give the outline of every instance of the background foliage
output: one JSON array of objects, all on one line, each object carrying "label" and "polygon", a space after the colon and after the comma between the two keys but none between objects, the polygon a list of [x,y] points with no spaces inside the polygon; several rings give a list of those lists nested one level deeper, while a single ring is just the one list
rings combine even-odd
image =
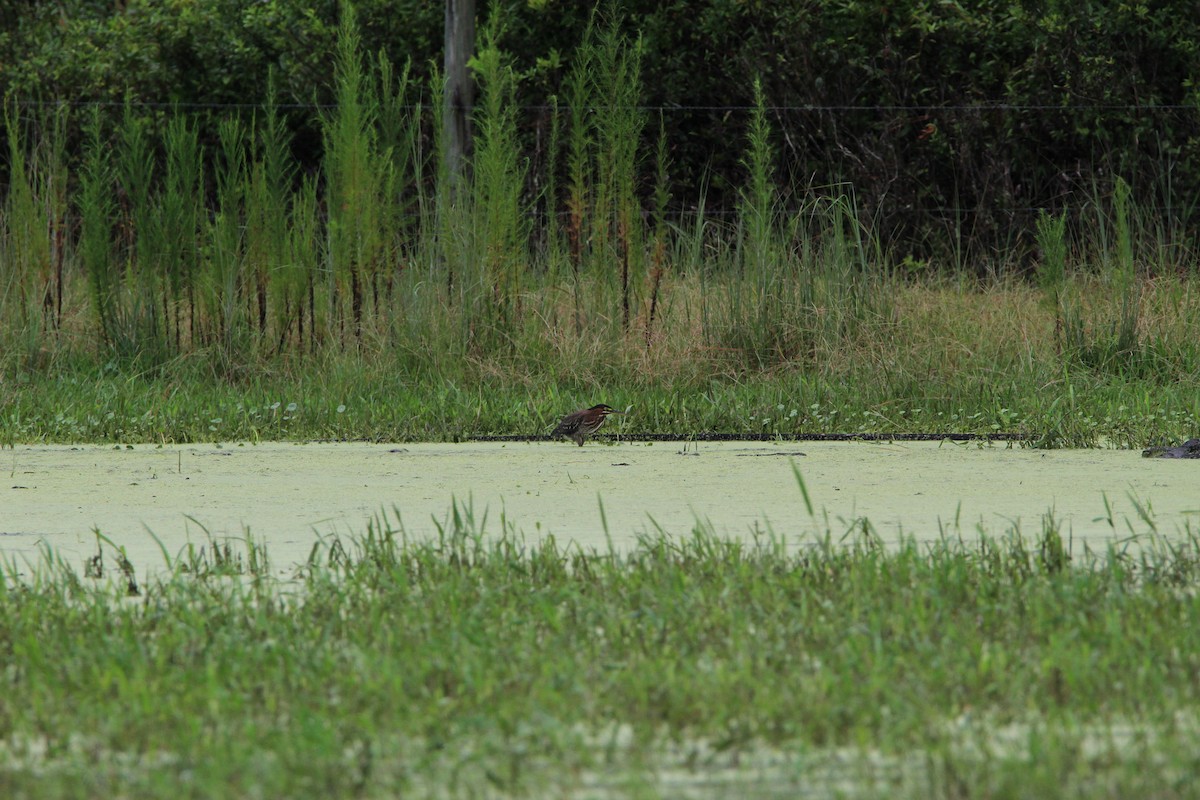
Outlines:
[{"label": "background foliage", "polygon": [[560,2],[483,4],[473,68],[478,85],[469,173],[451,182],[439,142],[441,9],[418,3],[130,2],[117,6],[69,0],[4,6],[0,24],[0,134],[0,441],[293,436],[440,438],[544,430],[563,409],[598,401],[637,406],[640,431],[893,432],[942,430],[1026,432],[1041,444],[1135,444],[1193,435],[1200,414],[1195,213],[1198,182],[1194,20],[1153,6],[861,4],[602,3],[600,9]]},{"label": "background foliage", "polygon": [[[743,177],[739,151],[726,145],[745,138],[755,78],[760,79],[779,137],[779,165],[797,186],[847,182],[890,243],[919,263],[933,254],[981,269],[994,257],[1026,249],[1038,209],[1056,210],[1123,175],[1138,198],[1159,208],[1172,225],[1189,226],[1200,187],[1200,119],[1197,112],[1200,19],[1164,2],[1080,3],[997,0],[970,4],[916,0],[884,3],[830,0],[778,3],[731,3],[721,0],[627,1],[601,4],[631,36],[642,35],[644,104],[662,110],[665,139],[671,143],[671,189],[677,204],[694,203],[704,182],[710,208],[732,206]],[[23,99],[171,104],[263,104],[269,70],[276,74],[281,105],[332,103],[338,2],[131,0],[126,3],[67,0],[12,5],[0,24],[0,83],[5,93]],[[544,0],[504,4],[503,48],[517,70],[523,140],[532,159],[546,158],[547,103],[560,96],[591,13],[585,3]],[[365,52],[383,51],[396,65],[411,59],[414,81],[423,82],[440,57],[442,14],[440,4],[363,0],[356,4]],[[311,165],[320,159],[321,141],[313,109],[289,113],[298,157]],[[481,19],[500,3],[480,2]]]}]

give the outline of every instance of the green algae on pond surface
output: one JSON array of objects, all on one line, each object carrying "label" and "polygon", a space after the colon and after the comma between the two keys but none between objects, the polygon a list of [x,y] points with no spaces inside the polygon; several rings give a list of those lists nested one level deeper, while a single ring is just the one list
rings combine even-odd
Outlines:
[{"label": "green algae on pond surface", "polygon": [[[911,537],[998,535],[1013,529],[1035,534],[1050,513],[1074,544],[1103,548],[1107,542],[1134,534],[1184,532],[1200,512],[1192,463],[1142,459],[1139,452],[1111,450],[1037,450],[995,445],[936,443],[726,442],[567,446],[562,444],[259,444],[110,447],[28,446],[8,452],[8,479],[0,492],[0,552],[8,556],[33,554],[42,543],[74,565],[97,550],[93,529],[98,529],[142,568],[163,564],[161,544],[172,557],[191,543],[249,534],[268,547],[275,565],[285,570],[306,559],[318,535],[360,533],[375,515],[398,513],[408,536],[435,535],[454,499],[471,507],[486,532],[497,533],[508,523],[532,542],[552,533],[560,543],[574,542],[586,549],[629,548],[641,534],[657,530],[685,536],[700,519],[719,535],[742,538],[766,527],[789,543],[862,530],[865,520],[882,542]],[[816,514],[809,516],[792,467],[801,472]]]}]

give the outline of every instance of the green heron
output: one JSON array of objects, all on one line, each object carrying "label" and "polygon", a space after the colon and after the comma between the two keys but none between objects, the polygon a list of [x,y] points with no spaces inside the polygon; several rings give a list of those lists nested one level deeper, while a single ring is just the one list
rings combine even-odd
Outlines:
[{"label": "green heron", "polygon": [[550,436],[566,436],[573,439],[579,446],[583,445],[586,437],[592,435],[604,422],[608,415],[622,413],[605,404],[598,404],[589,408],[576,411],[564,416],[553,431]]}]

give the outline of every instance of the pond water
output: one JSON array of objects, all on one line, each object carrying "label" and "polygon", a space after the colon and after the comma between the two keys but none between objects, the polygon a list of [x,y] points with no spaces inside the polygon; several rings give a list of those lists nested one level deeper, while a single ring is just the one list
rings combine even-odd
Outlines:
[{"label": "pond water", "polygon": [[[548,533],[586,548],[631,547],[640,533],[688,534],[699,519],[723,536],[748,537],[756,525],[790,541],[809,541],[828,529],[837,539],[865,518],[885,542],[903,536],[932,541],[943,531],[955,536],[1002,535],[1015,527],[1032,536],[1041,530],[1043,516],[1051,512],[1075,544],[1103,549],[1107,542],[1152,531],[1174,536],[1200,524],[1200,461],[1142,459],[1139,452],[1112,450],[1037,450],[972,443],[668,443],[574,444],[542,443],[391,444],[289,444],[285,443],[164,446],[20,446],[0,454],[0,554],[7,559],[35,559],[43,543],[77,569],[96,550],[95,527],[123,548],[140,569],[162,566],[163,556],[150,530],[173,556],[190,542],[250,534],[266,543],[274,566],[286,572],[305,559],[318,535],[365,533],[368,521],[385,510],[393,522],[397,512],[409,536],[435,535],[455,499],[472,504],[476,521],[487,515],[486,532],[499,533],[502,516],[532,543]],[[793,463],[803,476],[816,515],[809,516],[793,472]]]}]

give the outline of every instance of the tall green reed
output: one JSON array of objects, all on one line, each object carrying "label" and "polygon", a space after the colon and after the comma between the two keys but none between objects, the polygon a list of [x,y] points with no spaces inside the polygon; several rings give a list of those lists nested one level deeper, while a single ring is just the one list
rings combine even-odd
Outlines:
[{"label": "tall green reed", "polygon": [[286,255],[277,280],[272,284],[276,289],[277,305],[282,307],[282,317],[278,332],[277,351],[286,351],[293,324],[295,331],[294,346],[302,352],[306,348],[311,352],[316,350],[321,339],[321,332],[327,325],[324,310],[329,307],[325,299],[326,282],[319,279],[323,258],[321,234],[319,190],[315,176],[305,176],[292,199],[286,245]]},{"label": "tall green reed", "polygon": [[1138,347],[1138,335],[1141,295],[1134,253],[1132,230],[1131,190],[1128,183],[1122,178],[1118,177],[1114,186],[1113,196],[1115,235],[1115,250],[1110,268],[1113,289],[1119,303],[1119,310],[1114,328],[1115,348],[1117,353],[1130,353]]},{"label": "tall green reed", "polygon": [[347,302],[354,339],[361,337],[368,298],[377,298],[380,280],[386,269],[383,227],[386,217],[382,195],[383,188],[389,185],[392,166],[390,159],[379,152],[376,126],[379,110],[378,99],[363,64],[358,30],[352,4],[342,3],[334,77],[336,108],[323,117],[324,162],[323,168],[326,185],[327,239],[328,268],[332,279],[332,310],[340,325],[344,321]]},{"label": "tall green reed", "polygon": [[593,119],[596,146],[594,224],[596,256],[604,266],[614,265],[605,271],[615,273],[623,328],[627,331],[642,294],[644,273],[643,242],[637,184],[640,142],[646,115],[640,106],[642,89],[640,74],[642,43],[640,37],[632,42],[619,31],[618,20],[614,19],[593,41],[585,41],[583,46],[591,51]]},{"label": "tall green reed", "polygon": [[770,143],[771,130],[766,118],[765,102],[760,79],[754,82],[755,105],[751,113],[747,136],[747,150],[742,162],[748,174],[748,186],[742,192],[739,209],[740,243],[741,252],[738,264],[739,287],[732,292],[731,317],[742,324],[750,337],[747,342],[754,358],[761,363],[775,357],[785,359],[792,357],[794,346],[788,339],[795,331],[782,317],[790,311],[787,285],[794,285],[798,277],[791,268],[794,264],[785,251],[781,237],[783,220],[776,186],[774,149]]},{"label": "tall green reed", "polygon": [[[1098,374],[1140,379],[1153,378],[1175,380],[1192,370],[1198,348],[1192,338],[1148,337],[1143,322],[1144,274],[1173,274],[1181,267],[1175,256],[1184,249],[1168,225],[1158,223],[1134,202],[1130,184],[1118,177],[1108,194],[1094,193],[1090,217],[1078,219],[1079,230],[1072,236],[1066,211],[1054,218],[1043,214],[1037,224],[1037,239],[1041,255],[1038,279],[1045,297],[1054,310],[1056,347],[1066,366],[1078,366]],[[1068,241],[1074,239],[1080,262],[1099,266],[1094,272],[1067,269]],[[1083,302],[1085,286],[1098,282],[1103,286],[1102,301]],[[1175,293],[1173,313],[1188,315],[1191,307],[1178,289]]]},{"label": "tall green reed", "polygon": [[822,231],[817,252],[802,246],[801,253],[817,260],[818,268],[811,270],[817,278],[812,314],[818,334],[826,347],[847,341],[861,330],[886,322],[892,314],[883,286],[887,275],[881,270],[884,258],[880,242],[863,218],[851,187],[835,186],[817,202],[808,219]]},{"label": "tall green reed", "polygon": [[[377,56],[378,94],[379,99],[377,129],[380,152],[388,155],[396,175],[403,179],[411,180],[420,159],[419,141],[420,134],[419,123],[421,108],[420,103],[412,103],[411,62],[406,62],[398,72],[382,50]],[[401,217],[408,222],[415,221],[409,217]],[[406,211],[411,214],[416,212],[410,207]]]},{"label": "tall green reed", "polygon": [[49,123],[44,121],[41,126],[50,133],[40,152],[42,198],[50,227],[50,279],[43,297],[43,308],[49,312],[55,328],[61,326],[64,310],[64,295],[71,220],[69,192],[71,178],[67,148],[67,131],[71,119],[69,105],[58,104]]},{"label": "tall green reed", "polygon": [[161,262],[167,288],[165,321],[168,339],[176,352],[180,351],[196,338],[196,280],[201,267],[200,253],[201,235],[205,216],[204,189],[205,179],[198,127],[195,120],[177,110],[167,122],[164,132],[166,167],[163,191],[158,203],[161,244]]},{"label": "tall green reed", "polygon": [[422,170],[425,166],[422,145],[421,119],[424,108],[414,89],[409,61],[397,72],[382,50],[376,60],[378,111],[376,123],[379,153],[390,166],[380,187],[384,257],[380,288],[384,296],[376,295],[375,304],[385,318],[388,336],[403,337],[411,327],[411,294],[405,289],[420,276],[409,274],[420,258],[423,217],[432,210]]},{"label": "tall green reed", "polygon": [[118,128],[115,167],[123,204],[120,246],[123,252],[125,291],[133,334],[140,355],[154,359],[166,351],[165,329],[163,325],[164,309],[161,304],[163,246],[158,211],[153,202],[155,193],[155,169],[160,159],[149,129],[149,120],[134,114],[131,103],[127,98]]},{"label": "tall green reed", "polygon": [[246,269],[251,283],[248,294],[252,324],[258,338],[265,339],[271,325],[282,342],[291,331],[292,314],[299,305],[303,275],[288,263],[288,213],[296,167],[289,153],[290,138],[276,106],[273,75],[269,80],[268,99],[262,122],[256,125],[256,154],[248,170],[245,200],[245,251]]},{"label": "tall green reed", "polygon": [[8,133],[9,190],[0,209],[0,320],[7,324],[0,332],[10,335],[20,334],[28,354],[40,351],[43,332],[57,328],[62,322],[65,250],[67,235],[67,187],[69,178],[65,150],[67,107],[61,104],[29,124],[18,116],[15,104],[5,103],[4,126]]},{"label": "tall green reed", "polygon": [[82,151],[79,187],[73,210],[80,228],[76,257],[87,279],[90,300],[101,332],[100,339],[116,356],[154,363],[195,343],[195,301],[192,288],[200,268],[199,231],[204,215],[204,177],[197,125],[177,110],[167,119],[157,142],[148,119],[137,116],[127,101],[115,126],[115,147],[110,143],[100,109],[94,109],[86,128]]},{"label": "tall green reed", "polygon": [[[277,104],[273,80],[262,118],[246,135],[253,138],[252,159],[245,164],[240,198],[235,184],[227,185],[225,195],[232,208],[240,202],[244,219],[244,243],[238,272],[245,273],[228,284],[236,287],[238,302],[242,307],[234,319],[245,321],[244,339],[262,350],[281,353],[291,347],[314,350],[327,329],[326,320],[330,312],[330,272],[323,266],[327,251],[322,247],[321,206],[316,175],[299,178],[299,169],[291,154],[291,138]],[[226,230],[221,234],[227,245],[233,241]],[[225,163],[234,165],[236,178],[237,158],[227,158]]]},{"label": "tall green reed", "polygon": [[241,120],[231,117],[221,121],[218,128],[220,158],[215,171],[216,207],[207,227],[205,246],[206,262],[199,288],[202,342],[210,348],[215,360],[214,365],[224,373],[233,369],[246,357],[250,343],[246,309],[243,300],[246,293],[244,214],[246,194],[248,190],[246,155],[246,127]]},{"label": "tall green reed", "polygon": [[749,358],[757,367],[798,358],[804,348],[798,302],[806,293],[798,261],[789,250],[787,228],[790,222],[776,187],[775,154],[760,80],[754,83],[755,102],[747,128],[746,149],[742,161],[747,177],[747,185],[740,193],[733,237],[725,250],[731,275],[725,309],[717,324],[706,329],[712,344],[721,350]]},{"label": "tall green reed", "polygon": [[1036,223],[1036,239],[1041,255],[1041,262],[1038,268],[1037,279],[1045,301],[1055,315],[1055,346],[1058,353],[1062,354],[1068,332],[1074,337],[1077,324],[1077,312],[1066,293],[1067,285],[1067,262],[1068,248],[1066,238],[1067,215],[1065,211],[1053,216],[1042,210]]},{"label": "tall green reed", "polygon": [[667,209],[671,196],[669,186],[669,149],[664,122],[660,113],[658,138],[655,154],[655,178],[652,217],[653,230],[649,256],[649,292],[648,307],[645,319],[645,336],[647,348],[652,346],[654,324],[660,312],[661,293],[668,263],[667,254],[667,239],[669,232],[667,221]]},{"label": "tall green reed", "polygon": [[[732,355],[743,367],[767,368],[785,362],[808,361],[831,352],[861,327],[886,317],[879,276],[872,276],[871,265],[882,262],[876,242],[861,219],[852,197],[842,186],[821,192],[810,190],[785,198],[781,196],[764,94],[759,81],[755,82],[755,104],[750,114],[743,165],[748,179],[740,194],[735,227],[717,236],[716,263],[724,263],[724,294],[703,298],[706,339],[717,351]],[[788,203],[799,203],[795,209],[786,208]]]},{"label": "tall green reed", "polygon": [[77,254],[87,277],[92,305],[104,344],[119,354],[132,355],[137,350],[137,340],[128,323],[122,288],[122,275],[113,241],[112,232],[117,210],[115,198],[115,178],[110,149],[104,136],[99,106],[93,108],[86,130],[80,179],[78,209],[80,230]]},{"label": "tall green reed", "polygon": [[470,62],[481,88],[475,116],[476,138],[473,165],[470,225],[476,241],[472,249],[482,268],[476,280],[483,283],[471,304],[481,312],[482,321],[500,331],[511,331],[521,314],[522,273],[529,272],[529,214],[524,200],[526,169],[518,137],[516,113],[516,75],[498,45],[499,29],[498,16],[494,15],[477,56]]},{"label": "tall green reed", "polygon": [[549,129],[546,151],[546,164],[540,196],[542,215],[541,231],[547,275],[550,281],[556,282],[562,279],[566,270],[566,253],[564,249],[558,214],[558,197],[559,191],[558,174],[562,132],[562,121],[558,95],[552,95],[548,100]]},{"label": "tall green reed", "polygon": [[[1095,221],[1089,243],[1095,260],[1102,268],[1099,278],[1107,283],[1110,301],[1097,308],[1084,308],[1067,287],[1059,290],[1058,323],[1063,335],[1063,355],[1070,361],[1098,372],[1120,374],[1140,372],[1152,366],[1140,341],[1141,286],[1133,241],[1134,211],[1129,184],[1119,176],[1114,183],[1108,203],[1095,202]],[[1049,278],[1057,278],[1062,269],[1057,263],[1065,249],[1065,217],[1056,222],[1048,220],[1039,222],[1038,233]]]},{"label": "tall green reed", "polygon": [[[575,319],[577,333],[584,328],[582,282],[585,273],[594,272],[598,288],[608,292],[601,304],[615,303],[620,309],[612,318],[620,320],[622,332],[630,329],[646,294],[646,237],[642,220],[638,175],[645,111],[640,107],[642,42],[639,38],[632,41],[620,30],[619,21],[613,18],[602,31],[593,20],[588,25],[566,78],[564,98],[567,107],[566,166],[566,244],[573,268]],[[547,224],[553,224],[557,217],[553,214]]]},{"label": "tall green reed", "polygon": [[[566,238],[572,271],[572,294],[575,334],[579,335],[583,332],[581,271],[591,236],[588,228],[592,199],[592,153],[594,137],[590,123],[590,92],[591,54],[589,49],[581,46],[576,52],[574,61],[566,79],[566,99],[568,114],[567,163]],[[590,22],[584,37],[587,42],[593,32]],[[555,216],[552,212],[548,224],[554,225]]]}]

